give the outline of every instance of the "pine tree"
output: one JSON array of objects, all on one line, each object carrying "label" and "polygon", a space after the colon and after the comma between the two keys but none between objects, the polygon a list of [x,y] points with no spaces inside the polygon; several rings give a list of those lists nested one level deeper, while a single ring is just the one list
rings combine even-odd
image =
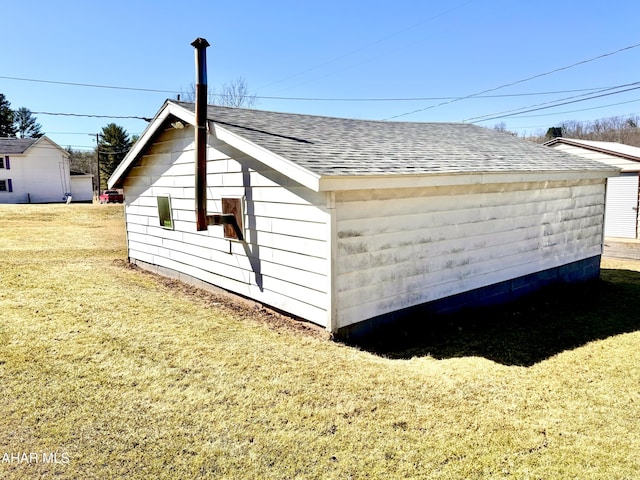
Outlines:
[{"label": "pine tree", "polygon": [[14,125],[14,113],[10,106],[10,102],[6,98],[4,94],[0,93],[0,137],[15,137],[16,131]]},{"label": "pine tree", "polygon": [[132,145],[132,141],[125,129],[113,123],[102,128],[98,145],[101,183],[100,189],[102,190],[110,176],[127,154]]},{"label": "pine tree", "polygon": [[19,138],[39,138],[44,135],[41,131],[41,125],[36,121],[36,117],[33,116],[31,111],[24,107],[22,107],[15,111],[14,112],[14,126],[16,133]]}]

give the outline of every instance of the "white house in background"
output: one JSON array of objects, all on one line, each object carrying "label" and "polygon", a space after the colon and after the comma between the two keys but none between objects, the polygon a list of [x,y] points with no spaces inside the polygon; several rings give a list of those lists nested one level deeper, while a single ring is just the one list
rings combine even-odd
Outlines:
[{"label": "white house in background", "polygon": [[92,181],[92,175],[79,175],[72,179],[69,168],[69,153],[45,136],[38,138],[0,138],[0,203],[38,203],[65,202],[70,195],[76,201],[93,201],[93,189],[88,187]]},{"label": "white house in background", "polygon": [[639,239],[639,223],[640,219],[638,214],[639,198],[640,148],[615,142],[592,141],[559,137],[544,143],[548,146],[589,159],[596,160],[621,169],[621,176],[608,179],[605,214],[605,236],[634,239]]},{"label": "white house in background", "polygon": [[[130,261],[142,267],[201,286],[213,285],[316,323],[343,338],[353,338],[407,313],[427,322],[429,314],[472,305],[500,302],[553,282],[590,279],[600,275],[606,177],[617,175],[619,169],[469,124],[366,121],[210,106],[207,113],[206,180],[207,229],[199,232],[196,227],[194,139],[194,104],[167,101],[109,180],[109,188],[124,187],[128,253]],[[218,213],[234,217],[238,227],[216,226],[222,218]]]}]

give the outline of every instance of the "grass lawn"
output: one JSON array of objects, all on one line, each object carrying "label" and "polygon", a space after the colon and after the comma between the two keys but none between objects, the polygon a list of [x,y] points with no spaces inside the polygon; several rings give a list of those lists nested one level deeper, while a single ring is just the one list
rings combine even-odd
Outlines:
[{"label": "grass lawn", "polygon": [[322,331],[302,328],[262,310],[254,310],[127,266],[122,206],[116,205],[0,206],[0,478],[145,479],[237,478],[242,479],[328,478],[527,479],[637,479],[640,469],[640,316],[635,303],[640,297],[640,262],[603,260],[602,281],[575,289],[557,289],[511,306],[447,318],[437,327],[390,336],[385,343],[356,348],[330,341]]}]

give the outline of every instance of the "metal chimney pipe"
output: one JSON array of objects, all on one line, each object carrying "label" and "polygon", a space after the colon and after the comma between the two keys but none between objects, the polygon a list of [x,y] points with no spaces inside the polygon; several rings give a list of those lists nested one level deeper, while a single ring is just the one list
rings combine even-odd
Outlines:
[{"label": "metal chimney pipe", "polygon": [[206,39],[198,37],[191,44],[195,49],[196,83],[195,114],[196,119],[195,140],[195,185],[196,189],[195,193],[196,201],[196,225],[197,231],[202,231],[207,230],[206,202],[206,150],[207,128],[207,79],[206,56],[206,48],[210,45]]}]

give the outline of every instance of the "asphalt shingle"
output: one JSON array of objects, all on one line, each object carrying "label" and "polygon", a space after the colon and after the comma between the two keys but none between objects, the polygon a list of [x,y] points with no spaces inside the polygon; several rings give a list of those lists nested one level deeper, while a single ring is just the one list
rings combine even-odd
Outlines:
[{"label": "asphalt shingle", "polygon": [[18,138],[0,137],[0,155],[22,154],[39,139],[33,138]]},{"label": "asphalt shingle", "polygon": [[[394,122],[349,119],[285,113],[217,106],[208,106],[208,120],[321,176],[348,176],[410,174],[527,172],[544,171],[611,170],[605,164],[565,153],[490,129],[470,124],[460,123]],[[194,103],[173,102],[194,112]]]}]

